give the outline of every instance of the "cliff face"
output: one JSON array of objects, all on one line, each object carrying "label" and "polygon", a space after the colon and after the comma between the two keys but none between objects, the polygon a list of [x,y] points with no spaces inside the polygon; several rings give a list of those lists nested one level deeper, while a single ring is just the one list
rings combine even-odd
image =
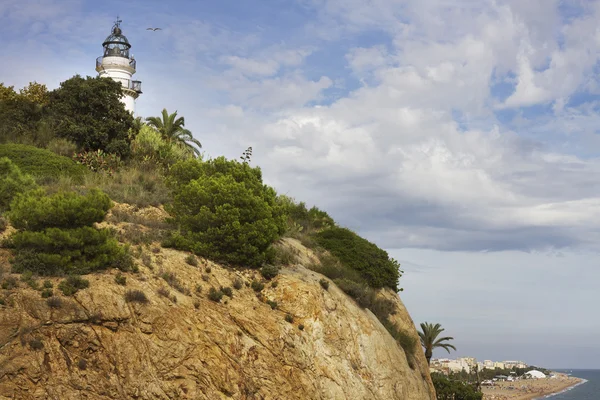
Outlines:
[{"label": "cliff face", "polygon": [[[209,287],[231,286],[235,278],[250,283],[257,272],[228,269],[205,260],[197,267],[187,265],[184,252],[154,247],[147,250],[146,265],[152,257],[152,265],[148,267],[139,262],[139,273],[126,273],[127,286],[116,285],[116,270],[89,275],[90,287],[71,297],[61,297],[63,303],[52,309],[38,292],[21,283],[19,288],[0,291],[6,305],[0,305],[0,398],[33,399],[226,399],[362,399],[433,400],[435,396],[423,354],[418,349],[412,370],[403,351],[373,314],[359,307],[332,283],[326,291],[318,284],[322,276],[302,267],[314,256],[296,241],[287,238],[285,245],[297,249],[299,264],[280,271],[276,287],[266,284],[261,300],[247,284],[219,303],[208,300]],[[390,291],[382,294],[396,301],[395,323],[417,337],[412,320],[398,297]],[[165,272],[173,272],[189,293],[183,294],[170,287],[161,276]],[[146,304],[125,301],[125,291],[140,289],[150,301]],[[8,272],[7,252],[0,255],[0,265]],[[170,291],[169,297],[157,293],[162,287]],[[272,309],[265,300],[277,301],[277,309]],[[288,313],[294,317],[293,324],[285,320]],[[56,287],[59,279],[51,279]]]}]

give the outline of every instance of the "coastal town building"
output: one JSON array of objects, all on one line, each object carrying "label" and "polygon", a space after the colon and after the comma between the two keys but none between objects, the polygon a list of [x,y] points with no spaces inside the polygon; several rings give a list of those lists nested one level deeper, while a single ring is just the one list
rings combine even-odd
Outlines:
[{"label": "coastal town building", "polygon": [[489,369],[497,369],[528,368],[527,364],[521,361],[499,361],[485,360],[482,362],[478,362],[474,357],[462,357],[454,360],[446,358],[438,359],[431,359],[430,370],[432,372],[437,372],[445,374],[456,373],[463,371],[467,373],[475,372],[476,368],[480,370]]},{"label": "coastal town building", "polygon": [[96,59],[96,69],[99,77],[107,77],[121,83],[124,96],[121,99],[128,111],[135,115],[135,101],[142,92],[141,87],[141,81],[133,80],[132,77],[136,72],[136,61],[130,51],[131,45],[121,30],[120,24],[122,21],[117,18],[110,35],[105,40],[102,45],[104,50],[102,55]]}]

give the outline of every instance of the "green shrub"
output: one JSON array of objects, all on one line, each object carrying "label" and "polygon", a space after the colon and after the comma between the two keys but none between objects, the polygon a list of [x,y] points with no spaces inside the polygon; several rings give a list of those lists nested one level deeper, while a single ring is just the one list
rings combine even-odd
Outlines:
[{"label": "green shrub", "polygon": [[231,287],[221,287],[221,289],[220,289],[223,294],[231,298],[233,297],[233,292]]},{"label": "green shrub", "polygon": [[7,157],[24,173],[32,176],[42,183],[55,181],[60,177],[70,177],[76,182],[81,183],[87,173],[87,169],[83,166],[78,164],[70,158],[58,155],[49,150],[27,145],[10,143],[11,144],[0,144],[0,157]]},{"label": "green shrub", "polygon": [[205,272],[209,274],[210,274],[212,270],[210,266],[208,266],[205,268]]},{"label": "green shrub", "polygon": [[36,185],[32,177],[21,172],[20,168],[7,157],[0,157],[0,212],[6,211],[9,207],[11,202],[17,194],[30,190],[36,187]]},{"label": "green shrub", "polygon": [[8,222],[1,214],[0,216],[0,233],[4,232],[8,226]]},{"label": "green shrub", "polygon": [[58,288],[65,296],[69,296],[74,295],[78,291],[89,287],[89,281],[80,277],[81,276],[71,275],[64,280],[59,283]]},{"label": "green shrub", "polygon": [[319,283],[323,289],[328,290],[329,286],[329,281],[328,281],[325,279],[321,279],[320,278]]},{"label": "green shrub", "polygon": [[30,270],[41,276],[68,274],[85,274],[113,266],[125,270],[131,265],[131,257],[128,253],[126,248],[120,246],[109,230],[99,230],[89,227],[82,227],[74,229],[65,229],[51,228],[41,232],[34,232],[24,231],[15,233],[6,241],[6,246],[15,250],[15,254],[12,265],[15,272]]},{"label": "green shrub", "polygon": [[135,302],[139,303],[144,304],[148,303],[149,301],[145,293],[140,290],[128,290],[125,294],[125,298],[126,302]]},{"label": "green shrub", "polygon": [[161,276],[170,286],[179,292],[183,294],[189,295],[190,291],[184,286],[174,273],[170,272],[164,272]]},{"label": "green shrub", "polygon": [[275,254],[275,263],[279,265],[291,265],[295,263],[297,259],[295,252],[294,254],[294,249],[286,246],[278,246],[274,248]]},{"label": "green shrub", "polygon": [[271,300],[267,300],[266,302],[273,310],[277,309],[278,305],[279,304],[275,301]]},{"label": "green shrub", "polygon": [[347,294],[356,300],[360,307],[367,308],[371,306],[376,297],[376,293],[369,287],[365,284],[357,283],[357,282],[341,278],[343,279],[335,279],[334,282],[337,286]]},{"label": "green shrub", "polygon": [[271,283],[271,287],[274,288],[276,288],[278,285],[278,281],[272,281]]},{"label": "green shrub", "polygon": [[44,298],[48,298],[53,296],[53,290],[51,289],[43,289],[41,293],[41,297]]},{"label": "green shrub", "polygon": [[158,131],[147,125],[142,125],[140,129],[131,144],[132,154],[132,158],[141,164],[159,165],[165,169],[177,162],[191,158],[191,154],[182,147],[172,142],[168,142],[163,139]]},{"label": "green shrub", "polygon": [[198,262],[197,258],[193,254],[189,254],[185,259],[186,263],[192,266],[196,267],[198,266]]},{"label": "green shrub", "polygon": [[119,285],[125,286],[126,284],[126,277],[121,274],[122,273],[117,273],[117,275],[115,277],[115,283],[117,283]]},{"label": "green shrub", "polygon": [[264,265],[260,270],[261,275],[266,279],[269,280],[273,278],[278,275],[279,271],[279,268],[273,265]]},{"label": "green shrub", "polygon": [[48,289],[54,288],[53,287],[53,285],[51,281],[47,280],[46,279],[43,283],[43,288]]},{"label": "green shrub", "polygon": [[16,278],[12,277],[8,277],[3,280],[1,285],[2,289],[9,290],[13,289],[18,287],[18,283]]},{"label": "green shrub", "polygon": [[299,330],[302,331],[304,330],[304,326],[303,324],[299,324],[298,327]]},{"label": "green shrub", "polygon": [[197,294],[201,294],[202,292],[202,286],[198,284],[198,285],[195,286],[195,291]]},{"label": "green shrub", "polygon": [[253,280],[251,284],[251,288],[256,292],[261,292],[264,288],[264,284],[261,282],[254,280]]},{"label": "green shrub", "polygon": [[398,292],[398,282],[401,272],[397,261],[389,257],[387,252],[381,249],[374,244],[362,238],[348,229],[336,227],[331,227],[315,234],[315,238],[318,244],[327,250],[341,261],[342,264],[358,272],[368,285],[374,288],[388,287]]},{"label": "green shrub", "polygon": [[222,292],[217,290],[213,287],[211,287],[208,294],[208,298],[213,301],[218,303],[219,302],[220,302],[223,296],[223,294]]},{"label": "green shrub", "polygon": [[119,155],[114,154],[110,154],[100,150],[96,150],[94,151],[85,151],[76,154],[73,158],[77,163],[83,165],[93,172],[102,172],[111,176],[124,165]]},{"label": "green shrub", "polygon": [[125,157],[129,155],[130,149],[129,131],[133,126],[134,118],[125,108],[120,99],[123,94],[121,84],[110,79],[105,79],[98,77],[89,77],[83,78],[78,75],[60,83],[60,87],[50,92],[50,100],[46,112],[46,119],[58,135],[75,143],[83,150],[95,150],[100,149],[109,153],[114,153]]},{"label": "green shrub", "polygon": [[315,207],[307,209],[305,202],[296,203],[292,198],[282,195],[277,198],[278,203],[284,210],[285,214],[288,218],[287,223],[287,230],[286,235],[295,236],[301,232],[309,232],[318,229],[330,227],[335,225],[334,220],[325,212]]},{"label": "green shrub", "polygon": [[241,279],[237,278],[236,278],[233,283],[233,288],[237,290],[239,290],[243,287],[243,283]]},{"label": "green shrub", "polygon": [[10,236],[6,243],[7,247],[15,249],[13,268],[16,272],[29,270],[40,275],[73,274],[85,274],[112,266],[124,270],[129,270],[133,264],[128,248],[119,245],[112,232],[106,229],[95,229],[90,225],[102,221],[111,205],[110,199],[104,193],[94,189],[84,196],[69,192],[46,196],[41,189],[18,195],[13,201],[9,215],[12,223],[19,231]]},{"label": "green shrub", "polygon": [[294,321],[294,319],[292,315],[290,314],[286,314],[285,319],[288,323],[293,323]]},{"label": "green shrub", "polygon": [[169,298],[171,297],[171,293],[168,289],[164,287],[160,287],[157,291],[157,295],[158,294],[163,297]]},{"label": "green shrub", "polygon": [[164,243],[168,246],[191,251],[201,256],[233,264],[257,267],[272,260],[274,255],[270,245],[285,231],[285,220],[281,209],[276,203],[275,191],[262,183],[262,175],[260,169],[251,167],[247,164],[227,160],[222,157],[205,162],[195,160],[180,162],[174,165],[170,172],[169,181],[174,191],[174,200],[167,210],[174,216],[173,220],[180,228],[180,232]]},{"label": "green shrub", "polygon": [[61,308],[63,304],[63,302],[61,298],[59,297],[53,296],[46,298],[46,304],[47,304],[49,308],[56,309]]},{"label": "green shrub", "polygon": [[112,203],[107,195],[96,189],[92,189],[84,196],[71,192],[62,192],[51,195],[45,195],[43,190],[38,190],[19,195],[11,202],[11,210],[8,215],[13,226],[18,229],[26,229],[32,231],[41,231],[47,228],[62,228],[69,229],[90,226],[103,220]]},{"label": "green shrub", "polygon": [[451,400],[455,399],[466,400],[479,400],[483,399],[483,393],[479,392],[470,384],[463,382],[450,379],[440,374],[434,373],[431,376],[438,400]]}]

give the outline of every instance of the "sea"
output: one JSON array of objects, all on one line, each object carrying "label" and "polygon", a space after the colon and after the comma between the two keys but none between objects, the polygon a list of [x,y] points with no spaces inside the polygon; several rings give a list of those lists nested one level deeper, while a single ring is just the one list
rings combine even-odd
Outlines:
[{"label": "sea", "polygon": [[558,372],[566,373],[576,377],[584,379],[584,382],[561,393],[544,397],[553,400],[600,400],[600,370],[578,370],[574,369],[572,370],[555,370]]}]

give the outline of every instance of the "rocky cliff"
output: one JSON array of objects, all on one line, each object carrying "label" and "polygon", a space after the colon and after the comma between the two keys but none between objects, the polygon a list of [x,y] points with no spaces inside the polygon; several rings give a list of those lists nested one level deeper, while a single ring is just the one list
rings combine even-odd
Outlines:
[{"label": "rocky cliff", "polygon": [[[49,304],[38,292],[20,281],[17,288],[0,290],[4,304],[0,306],[0,399],[314,399],[361,399],[434,400],[435,396],[422,350],[416,351],[411,367],[403,350],[370,311],[359,308],[352,299],[332,284],[326,290],[318,283],[322,276],[306,268],[315,256],[294,239],[287,239],[281,244],[295,250],[297,263],[285,269],[258,294],[248,284],[260,275],[256,271],[232,269],[201,259],[198,266],[188,265],[185,252],[160,248],[156,243],[147,247],[137,262],[139,273],[125,273],[126,286],[115,283],[116,269],[86,276],[90,283],[88,288]],[[417,339],[417,334],[412,320],[398,297],[390,291],[381,293],[396,303],[395,323]],[[242,280],[242,287],[218,304],[207,297],[210,287],[232,286],[235,280]],[[143,291],[148,303],[128,302],[124,293],[131,290]],[[9,276],[8,252],[2,252],[0,259],[5,278]],[[129,223],[118,223],[115,228],[122,231]],[[168,286],[165,273],[175,277]],[[50,279],[56,287],[60,279]]]}]

